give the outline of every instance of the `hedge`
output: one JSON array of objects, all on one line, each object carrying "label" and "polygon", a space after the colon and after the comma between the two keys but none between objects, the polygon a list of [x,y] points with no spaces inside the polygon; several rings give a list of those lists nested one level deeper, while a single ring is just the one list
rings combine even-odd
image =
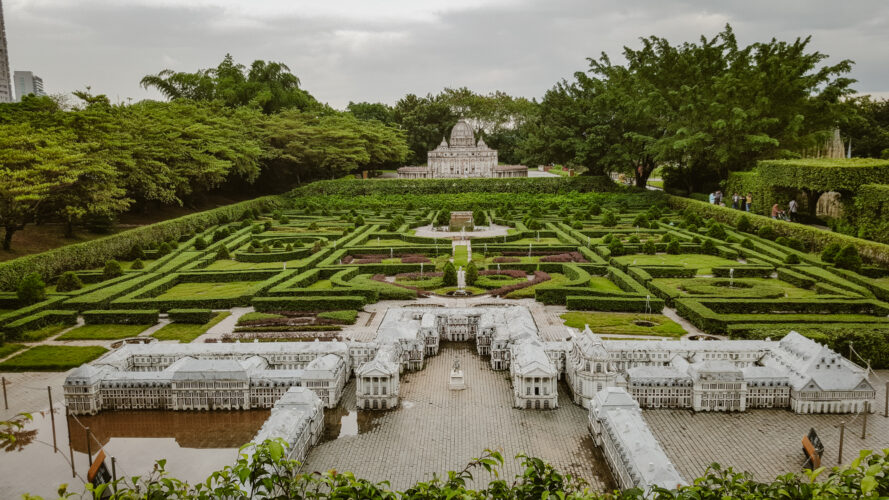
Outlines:
[{"label": "hedge", "polygon": [[24,317],[52,308],[62,307],[61,303],[69,297],[63,296],[49,296],[46,300],[27,306],[15,310],[0,316],[0,325],[4,325]]},{"label": "hedge", "polygon": [[134,245],[139,244],[144,247],[172,239],[177,240],[183,235],[201,232],[210,227],[229,220],[235,220],[248,208],[264,211],[283,204],[283,199],[277,196],[267,196],[136,228],[86,242],[65,246],[37,254],[22,257],[0,264],[0,289],[11,290],[15,288],[22,277],[31,272],[37,272],[46,280],[67,271],[74,271],[102,266],[107,260],[120,258],[128,254]]},{"label": "hedge", "polygon": [[343,180],[319,181],[293,190],[287,195],[293,198],[314,196],[337,195],[347,196],[398,195],[409,193],[416,195],[441,194],[457,194],[477,192],[492,193],[537,194],[556,194],[572,192],[609,192],[619,190],[619,186],[606,176],[576,176],[554,178],[460,179],[457,183],[452,179],[376,179],[369,182],[365,180]]},{"label": "hedge", "polygon": [[170,320],[175,323],[204,324],[210,321],[216,314],[210,309],[170,309],[167,313]]},{"label": "hedge", "polygon": [[889,178],[889,160],[857,158],[847,159],[835,159],[821,158],[819,159],[770,160],[760,161],[755,169],[759,175],[769,185],[819,191],[854,191],[864,184],[883,183]]},{"label": "hedge", "polygon": [[10,323],[3,327],[3,331],[6,335],[6,340],[14,340],[20,338],[21,334],[27,331],[38,329],[48,325],[57,324],[74,325],[77,321],[77,311],[55,310],[45,310],[40,312],[24,317]]},{"label": "hedge", "polygon": [[658,298],[653,298],[646,300],[646,298],[632,297],[625,298],[598,296],[568,296],[566,299],[566,306],[568,310],[590,310],[610,312],[647,312],[660,313],[663,309],[664,305],[664,301]]},{"label": "hedge", "polygon": [[82,315],[86,324],[139,324],[144,325],[157,324],[159,317],[159,311],[155,309],[153,310],[94,310],[84,311]]},{"label": "hedge", "polygon": [[735,226],[740,218],[746,214],[755,230],[764,227],[770,227],[779,235],[797,239],[818,251],[833,243],[837,243],[842,246],[851,245],[855,247],[864,260],[889,266],[889,245],[870,241],[795,223],[773,219],[763,216],[744,212],[728,207],[724,207],[677,196],[665,195],[672,208],[681,209],[690,208],[704,217],[711,218]]},{"label": "hedge", "polygon": [[713,275],[717,277],[730,277],[743,278],[754,277],[769,278],[775,269],[774,267],[761,265],[739,265],[737,266],[731,266],[713,267],[712,270]]},{"label": "hedge", "polygon": [[317,296],[308,296],[304,297],[258,297],[253,299],[252,303],[256,311],[262,312],[283,311],[326,311],[352,309],[362,309],[365,303],[364,297],[358,296],[339,296],[335,297]]}]

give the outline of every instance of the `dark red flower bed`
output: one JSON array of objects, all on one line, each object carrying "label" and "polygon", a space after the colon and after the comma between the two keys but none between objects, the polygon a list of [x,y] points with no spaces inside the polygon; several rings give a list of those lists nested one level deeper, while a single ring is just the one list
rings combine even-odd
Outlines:
[{"label": "dark red flower bed", "polygon": [[520,262],[520,259],[516,257],[495,257],[493,260],[494,263],[513,263]]},{"label": "dark red flower bed", "polygon": [[416,280],[420,279],[433,278],[438,278],[443,277],[443,272],[426,272],[422,273],[416,272],[411,272],[409,273],[399,273],[395,275],[396,280],[397,279]]},{"label": "dark red flower bed", "polygon": [[493,296],[504,296],[514,291],[538,284],[551,279],[550,275],[541,271],[534,271],[534,278],[528,281],[506,286],[489,291],[489,294]]},{"label": "dark red flower bed", "polygon": [[580,253],[575,251],[575,252],[564,253],[553,255],[541,257],[540,262],[571,262],[586,263],[588,262]]},{"label": "dark red flower bed", "polygon": [[485,276],[498,275],[502,275],[511,277],[516,278],[523,278],[528,274],[522,270],[506,270],[483,270],[479,271],[479,275]]}]

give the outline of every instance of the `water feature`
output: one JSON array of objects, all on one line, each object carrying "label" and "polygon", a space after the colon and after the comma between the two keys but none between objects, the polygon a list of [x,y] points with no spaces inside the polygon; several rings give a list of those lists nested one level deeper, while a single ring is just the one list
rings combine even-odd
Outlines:
[{"label": "water feature", "polygon": [[394,248],[390,247],[390,259],[394,257],[393,249]]},{"label": "water feature", "polygon": [[530,258],[531,257],[532,249],[532,243],[529,243],[528,257]]},{"label": "water feature", "polygon": [[734,272],[734,268],[730,268],[729,272],[730,276],[730,281],[729,286],[732,287],[734,286],[733,276]]},{"label": "water feature", "polygon": [[497,263],[497,271],[499,272],[501,271],[500,264],[501,263]]},{"label": "water feature", "polygon": [[486,256],[488,252],[487,248],[487,244],[485,242],[484,247],[484,251]]},{"label": "water feature", "polygon": [[420,270],[421,278],[423,277],[424,269],[424,263],[421,262],[420,265]]}]

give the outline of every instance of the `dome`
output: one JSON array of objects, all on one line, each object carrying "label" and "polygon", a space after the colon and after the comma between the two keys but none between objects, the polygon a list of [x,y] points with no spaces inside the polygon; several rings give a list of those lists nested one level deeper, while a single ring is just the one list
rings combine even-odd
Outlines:
[{"label": "dome", "polygon": [[475,145],[474,135],[472,129],[466,121],[462,119],[460,119],[451,131],[450,142],[450,147],[474,147]]}]

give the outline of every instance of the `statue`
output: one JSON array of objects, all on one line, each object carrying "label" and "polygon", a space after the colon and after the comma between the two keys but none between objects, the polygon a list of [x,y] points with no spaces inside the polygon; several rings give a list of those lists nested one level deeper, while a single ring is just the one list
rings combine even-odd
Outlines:
[{"label": "statue", "polygon": [[452,371],[456,372],[461,370],[461,364],[459,359],[457,358],[455,358],[453,365]]},{"label": "statue", "polygon": [[452,370],[449,381],[449,389],[457,391],[466,389],[465,378],[462,370],[461,369],[461,363],[459,358],[455,358],[453,363]]}]

